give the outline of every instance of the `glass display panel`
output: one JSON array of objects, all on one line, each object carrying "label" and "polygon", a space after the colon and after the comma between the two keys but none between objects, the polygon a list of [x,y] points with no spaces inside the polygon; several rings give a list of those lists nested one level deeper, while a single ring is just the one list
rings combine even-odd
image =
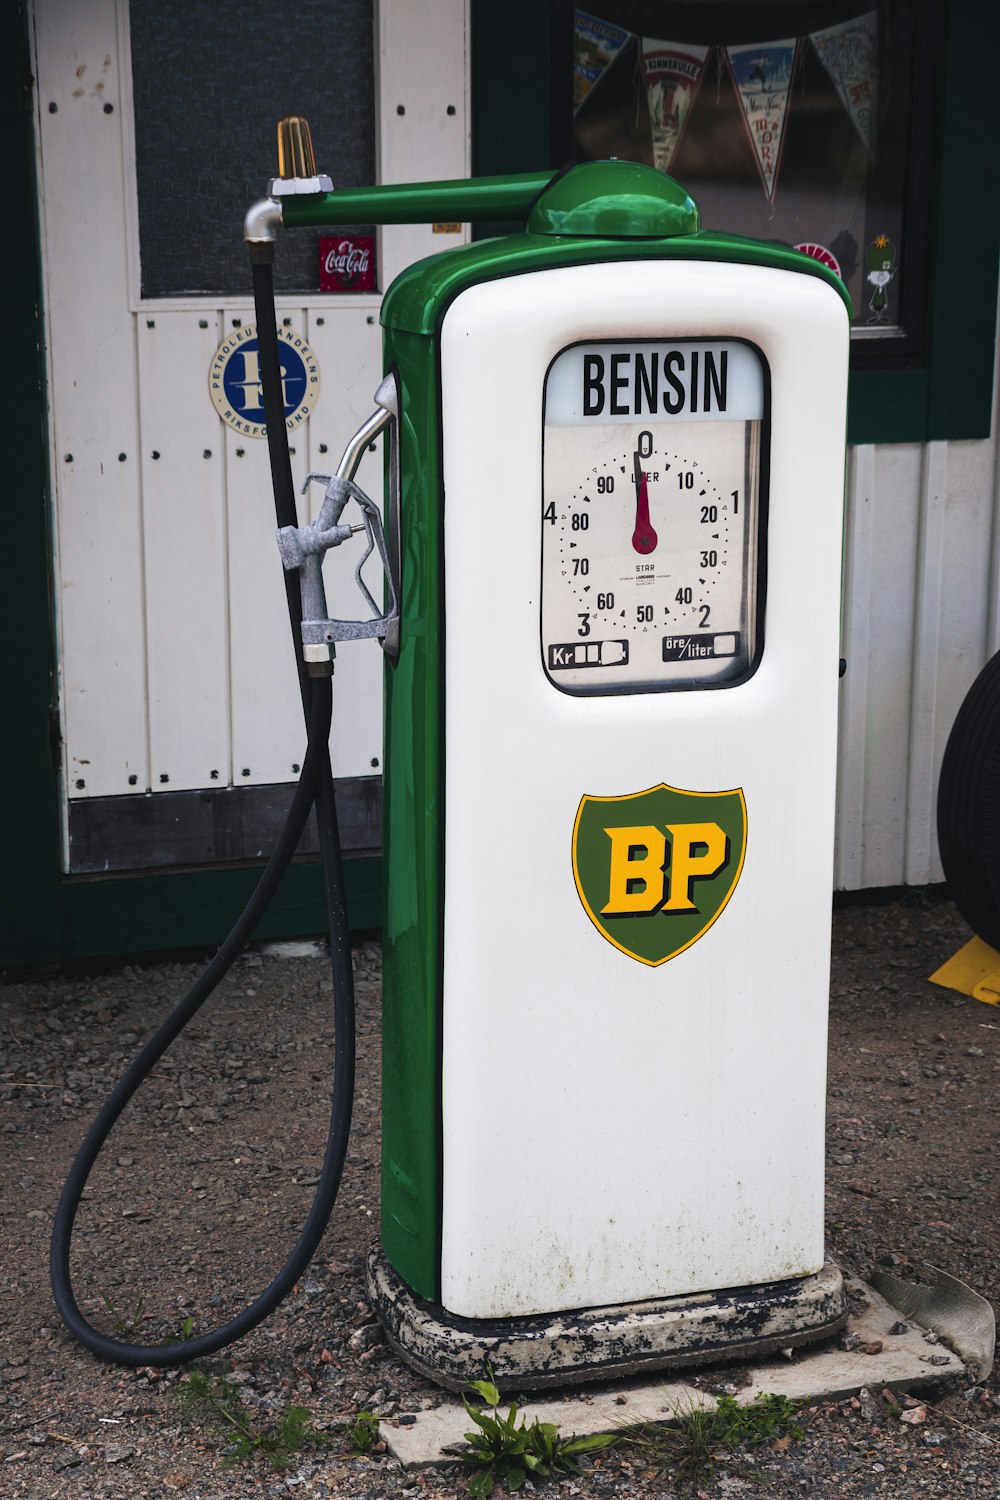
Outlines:
[{"label": "glass display panel", "polygon": [[545,672],[559,690],[581,695],[730,686],[748,677],[759,657],[763,596],[760,535],[766,446],[767,374],[761,354],[748,343],[736,339],[580,343],[563,350],[548,369],[544,398],[542,518],[541,649]]}]

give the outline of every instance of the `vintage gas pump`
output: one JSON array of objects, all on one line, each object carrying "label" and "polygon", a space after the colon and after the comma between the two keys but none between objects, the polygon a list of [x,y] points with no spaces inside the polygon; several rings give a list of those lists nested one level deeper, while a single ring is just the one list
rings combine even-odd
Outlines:
[{"label": "vintage gas pump", "polygon": [[[671,178],[630,162],[587,163],[557,174],[332,191],[315,169],[304,121],[283,121],[281,175],[247,215],[272,475],[310,742],[286,827],[250,902],[209,966],[124,1072],[87,1133],[60,1196],[50,1254],[54,1298],[67,1327],[101,1359],[170,1366],[211,1353],[251,1329],[289,1292],[319,1242],[336,1196],[347,1148],[353,1080],[351,965],[327,746],[336,642],[375,635],[386,649],[382,1238],[368,1260],[368,1293],[398,1350],[437,1381],[458,1387],[490,1365],[501,1384],[522,1388],[794,1347],[836,1331],[847,1317],[842,1275],[823,1255],[824,1113],[849,300],[825,266],[783,247],[700,232],[696,205]],[[71,1233],[89,1174],[120,1112],[247,942],[316,805],[330,917],[337,1043],[330,1133],[316,1197],[288,1260],[254,1302],[219,1328],[177,1344],[132,1345],[98,1331],[81,1312],[70,1279]],[[383,298],[385,372],[370,416],[329,476],[316,522],[296,524],[270,276],[278,230],[338,224],[518,218],[525,232],[436,255],[404,271]],[[321,574],[323,553],[366,533],[356,570],[369,617],[330,618]],[[354,480],[361,454],[381,431],[389,435],[387,524]],[[361,572],[376,550],[387,578],[383,610]]]},{"label": "vintage gas pump", "polygon": [[[801,1345],[835,1331],[846,1316],[841,1273],[823,1256],[824,1114],[849,301],[839,281],[820,264],[783,247],[700,231],[696,206],[675,182],[642,165],[603,161],[555,176],[321,193],[318,181],[252,211],[247,234],[331,223],[527,216],[524,233],[453,250],[411,266],[385,294],[385,376],[373,422],[396,432],[385,547],[391,607],[376,631],[387,641],[382,1240],[369,1259],[369,1294],[397,1348],[438,1381],[459,1386],[491,1363],[499,1382],[524,1387]],[[309,578],[302,637],[310,672],[325,673],[338,632],[315,588],[322,543],[344,540],[346,457],[321,526],[284,535],[283,558]]]}]

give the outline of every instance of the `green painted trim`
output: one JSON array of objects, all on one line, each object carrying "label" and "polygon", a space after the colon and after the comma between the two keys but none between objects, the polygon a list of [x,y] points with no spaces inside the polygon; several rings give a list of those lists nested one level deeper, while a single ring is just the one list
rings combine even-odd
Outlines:
[{"label": "green painted trim", "polygon": [[[259,876],[260,866],[238,869],[210,869],[166,875],[136,875],[105,879],[64,880],[55,889],[58,917],[51,931],[32,927],[4,933],[0,961],[5,967],[87,958],[117,958],[142,953],[161,953],[183,948],[218,947],[247,902]],[[321,866],[313,860],[292,865],[278,893],[255,931],[255,939],[323,935],[327,921]],[[377,855],[344,860],[350,926],[354,932],[380,927],[382,908],[382,858]]]},{"label": "green painted trim", "polygon": [[848,411],[848,443],[854,445],[872,443],[902,443],[920,440],[913,434],[926,432],[927,425],[928,392],[929,378],[925,369],[890,371],[854,369],[850,377]]},{"label": "green painted trim", "polygon": [[991,429],[1000,236],[1000,199],[988,165],[994,128],[995,98],[994,61],[1000,49],[1000,9],[970,0],[950,0],[943,74],[943,108],[935,200],[932,209],[934,232],[929,273],[932,289],[930,312],[927,413],[924,439],[988,438]]},{"label": "green painted trim", "polygon": [[932,195],[927,354],[914,368],[887,370],[855,368],[851,375],[848,430],[850,443],[898,443],[989,438],[991,432],[1000,238],[1000,198],[983,176],[982,157],[973,144],[991,139],[993,93],[992,60],[1000,49],[1000,12],[968,0],[951,0],[947,16],[941,97],[944,101]]},{"label": "green painted trim", "polygon": [[9,285],[16,291],[5,307],[5,344],[15,354],[13,378],[6,397],[5,504],[4,544],[0,552],[0,637],[5,643],[4,698],[13,717],[0,741],[0,786],[4,787],[3,854],[0,864],[0,949],[27,940],[51,954],[58,948],[59,784],[52,739],[55,693],[52,619],[50,608],[50,555],[46,413],[39,267],[38,206],[32,122],[32,90],[24,3],[0,7],[0,93],[8,201],[19,230],[7,237]]},{"label": "green painted trim", "polygon": [[[471,62],[472,170],[476,176],[528,171],[547,165],[555,168],[562,164],[553,160],[550,139],[552,106],[551,95],[554,64],[549,6],[540,6],[537,0],[506,0],[501,6],[494,0],[471,0]],[[527,45],[512,48],[512,38],[530,39]],[[516,72],[512,77],[511,60],[515,59]]]},{"label": "green painted trim", "polygon": [[708,233],[690,234],[675,238],[626,240],[525,233],[501,239],[478,241],[415,263],[399,275],[383,298],[381,317],[384,326],[426,335],[434,334],[444,307],[463,290],[482,281],[544,269],[606,261],[656,258],[751,264],[787,269],[823,280],[837,291],[850,311],[850,299],[841,281],[819,262],[783,246]]},{"label": "green painted trim", "polygon": [[385,338],[385,368],[396,368],[401,386],[402,628],[398,663],[386,676],[383,837],[386,884],[383,928],[382,1243],[389,1260],[410,1287],[429,1300],[438,1298],[440,1273],[442,934],[443,834],[443,703],[442,502],[440,482],[440,416],[436,340],[389,328]]}]

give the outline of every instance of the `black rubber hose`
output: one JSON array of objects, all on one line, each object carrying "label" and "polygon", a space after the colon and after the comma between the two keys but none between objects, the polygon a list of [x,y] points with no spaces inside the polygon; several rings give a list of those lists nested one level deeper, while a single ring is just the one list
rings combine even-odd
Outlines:
[{"label": "black rubber hose", "polygon": [[[55,1304],[69,1331],[99,1358],[129,1366],[173,1367],[210,1354],[247,1333],[271,1313],[293,1287],[318,1246],[334,1206],[346,1157],[353,1104],[355,1036],[353,978],[342,864],[328,745],[332,710],[331,679],[309,679],[302,665],[299,644],[300,604],[296,578],[286,574],[288,605],[309,738],[300,777],[280,839],[243,913],[204,972],[126,1070],[94,1120],[64,1184],[53,1227],[50,1251],[50,1275]],[[115,1122],[160,1058],[213,991],[250,938],[293,857],[310,811],[315,804],[323,867],[333,976],[335,1041],[334,1082],[330,1125],[321,1176],[309,1214],[289,1258],[265,1290],[241,1313],[204,1336],[172,1344],[138,1345],[111,1338],[96,1330],[81,1313],[72,1288],[69,1265],[73,1225],[90,1172]],[[277,525],[297,524],[282,400],[270,260],[254,264],[254,289]]]},{"label": "black rubber hose", "polygon": [[[258,336],[258,347],[276,522],[278,528],[297,525],[297,515],[284,410],[284,403],[273,289],[273,257],[269,246],[251,246],[252,278]],[[317,679],[308,678],[301,652],[301,598],[297,574],[286,571],[284,577],[287,610],[304,709],[307,704],[312,683]]]}]

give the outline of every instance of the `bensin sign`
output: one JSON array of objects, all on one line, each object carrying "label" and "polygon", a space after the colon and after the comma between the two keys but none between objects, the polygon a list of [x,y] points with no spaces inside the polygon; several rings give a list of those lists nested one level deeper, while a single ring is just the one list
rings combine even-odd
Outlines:
[{"label": "bensin sign", "polygon": [[656,967],[694,944],[718,918],[739,880],[745,854],[747,821],[743,791],[691,792],[661,784],[640,793],[613,797],[583,796],[578,809],[573,834],[573,869],[577,892],[590,919],[611,945],[642,963]]}]

